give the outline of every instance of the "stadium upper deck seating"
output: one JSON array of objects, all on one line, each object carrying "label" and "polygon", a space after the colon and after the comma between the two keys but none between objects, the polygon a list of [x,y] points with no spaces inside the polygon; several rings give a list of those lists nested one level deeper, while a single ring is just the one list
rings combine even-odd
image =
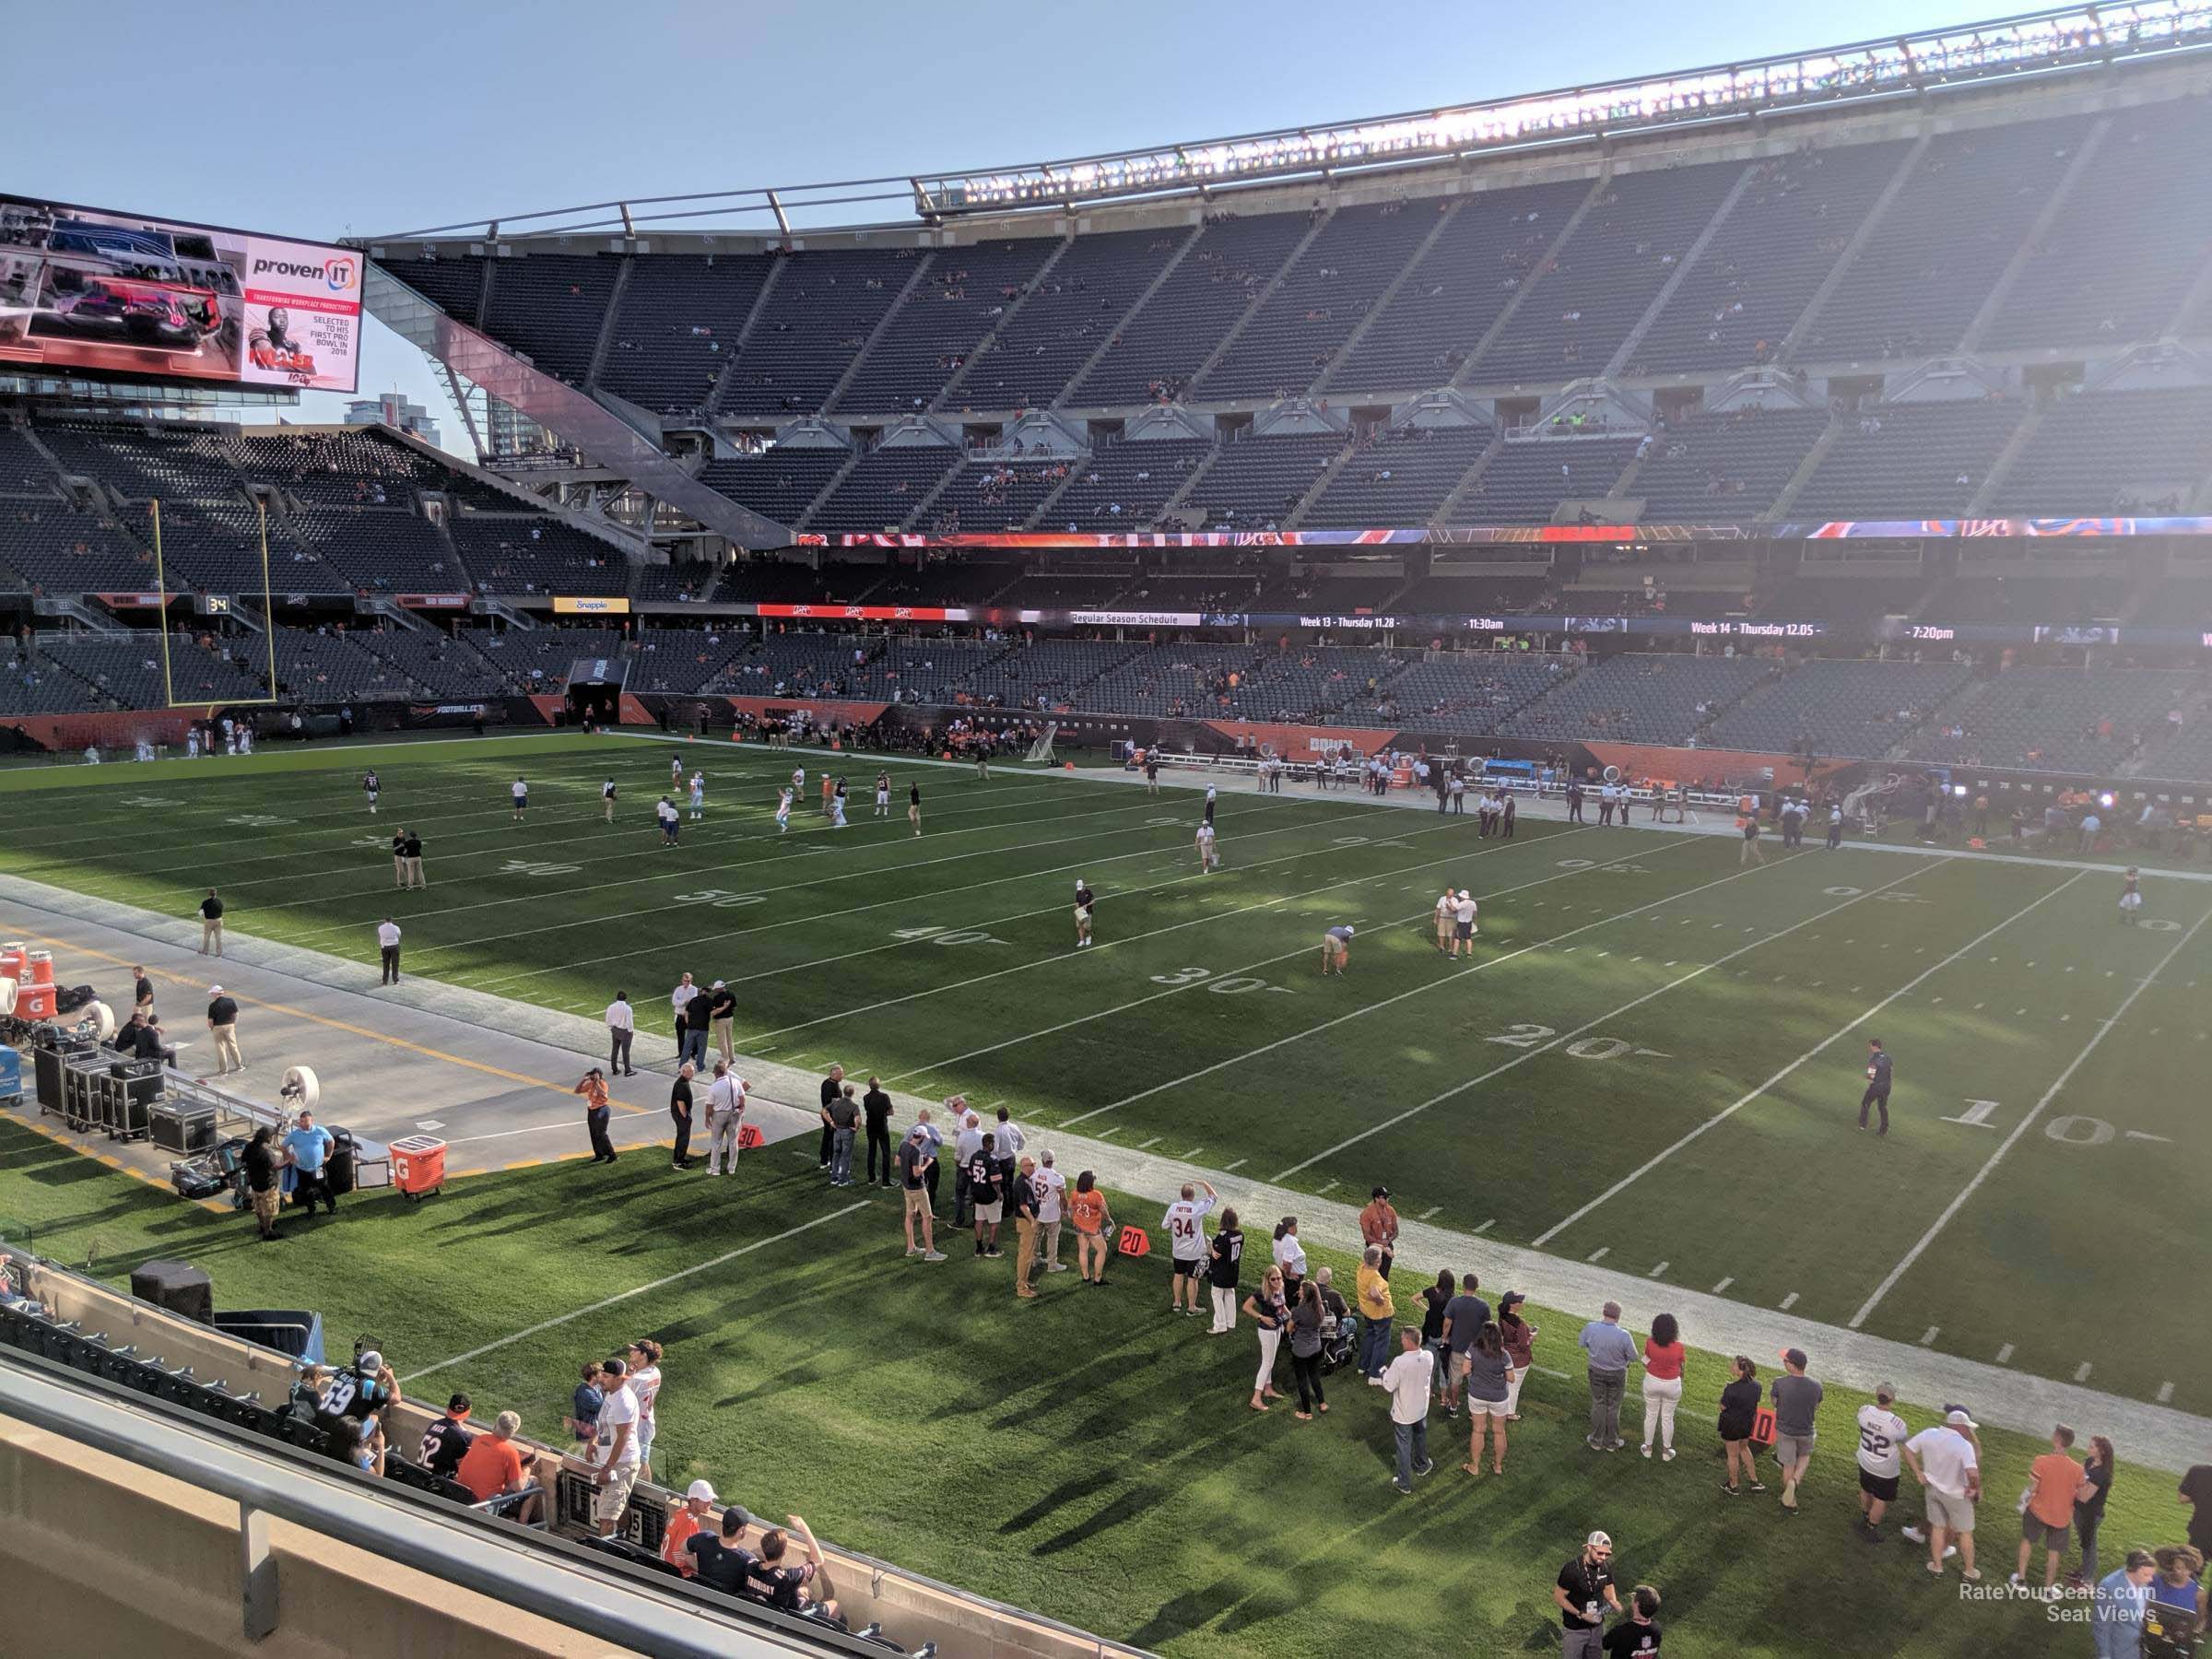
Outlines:
[{"label": "stadium upper deck seating", "polygon": [[776,523],[795,526],[812,503],[852,456],[843,448],[812,448],[772,445],[759,453],[710,462],[699,474],[701,481]]},{"label": "stadium upper deck seating", "polygon": [[1065,526],[1085,532],[1132,531],[1153,524],[1165,503],[1188,481],[1191,473],[1213,453],[1213,444],[1202,439],[1135,440],[1099,445],[1087,463],[1078,464],[1070,481],[1052,503],[1047,528]]},{"label": "stadium upper deck seating", "polygon": [[771,256],[756,254],[670,254],[635,262],[612,325],[612,336],[595,383],[655,413],[677,413],[707,407],[718,380],[736,359],[740,335],[774,264]]},{"label": "stadium upper deck seating", "polygon": [[2071,116],[1945,134],[1932,140],[1863,251],[1808,325],[1793,354],[1801,362],[1923,358],[1955,347],[2012,258],[2088,132],[2089,117]]},{"label": "stadium upper deck seating", "polygon": [[1384,293],[1436,224],[1442,203],[1427,200],[1346,207],[1331,215],[1212,366],[1192,387],[1193,395],[1205,398],[1278,397],[1302,390],[1323,377],[1342,346]]},{"label": "stadium upper deck seating", "polygon": [[914,274],[919,250],[835,250],[788,255],[756,318],[722,399],[722,407],[738,413],[817,412]]},{"label": "stadium upper deck seating", "polygon": [[1155,276],[1194,231],[1146,229],[1080,235],[1038,281],[999,335],[976,355],[953,401],[966,406],[1004,409],[1050,406],[1074,375],[1110,337]]},{"label": "stadium upper deck seating", "polygon": [[572,385],[581,385],[589,371],[618,272],[618,260],[606,255],[535,254],[495,262],[486,331],[528,358],[542,371]]},{"label": "stadium upper deck seating", "polygon": [[480,257],[456,253],[436,254],[397,253],[378,262],[384,270],[461,323],[474,327],[478,324],[480,297],[487,262]]},{"label": "stadium upper deck seating", "polygon": [[1115,406],[1160,401],[1182,394],[1202,364],[1278,273],[1293,250],[1313,226],[1314,214],[1286,212],[1242,218],[1227,215],[1209,223],[1160,287],[1117,329],[1105,354],[1061,401],[1084,406]]},{"label": "stadium upper deck seating", "polygon": [[95,592],[153,592],[155,585],[154,561],[150,551],[131,539],[114,523],[91,516],[57,500],[36,501],[19,499],[0,500],[0,582],[12,590],[58,594]]},{"label": "stadium upper deck seating", "polygon": [[1903,158],[1909,145],[1897,141],[1798,152],[1756,164],[1747,184],[1640,343],[1627,366],[1633,375],[1732,370],[1747,364],[1770,361]]},{"label": "stadium upper deck seating", "polygon": [[1489,191],[1465,198],[1361,337],[1332,364],[1324,385],[1332,392],[1351,387],[1417,392],[1449,382],[1529,276],[1593,186],[1579,180]]},{"label": "stadium upper deck seating", "polygon": [[1477,385],[1531,381],[1555,382],[1601,371],[1703,229],[1744,170],[1740,162],[1694,164],[1615,177],[1575,228],[1547,269],[1535,274],[1509,329],[1481,351],[1469,377]]},{"label": "stadium upper deck seating", "polygon": [[2200,162],[2212,140],[2212,108],[2200,97],[2119,112],[2034,247],[1980,344],[1990,350],[2090,346],[2113,340],[2155,339],[2169,332],[2191,284],[2212,255],[2212,175]]},{"label": "stadium upper deck seating", "polygon": [[1003,463],[979,461],[964,465],[939,494],[928,515],[933,524],[965,533],[989,529],[1019,529],[1066,475],[1067,463]]},{"label": "stadium upper deck seating", "polygon": [[832,411],[836,415],[915,413],[927,407],[979,345],[1021,299],[1043,265],[1062,245],[1054,239],[1034,237],[941,251],[933,258],[918,284],[889,320],[880,339],[863,358],[851,382],[839,396]]}]

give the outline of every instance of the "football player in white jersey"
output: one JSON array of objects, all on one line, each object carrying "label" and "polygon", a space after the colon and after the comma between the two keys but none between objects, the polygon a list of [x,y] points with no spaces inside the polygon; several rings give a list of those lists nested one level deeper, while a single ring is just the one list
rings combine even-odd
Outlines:
[{"label": "football player in white jersey", "polygon": [[689,817],[694,820],[703,819],[703,806],[705,782],[703,771],[694,771],[689,781],[688,789],[689,793],[688,808]]},{"label": "football player in white jersey", "polygon": [[889,789],[889,780],[887,771],[879,771],[875,784],[875,817],[888,817]]},{"label": "football player in white jersey", "polygon": [[789,787],[780,792],[775,818],[779,828],[779,834],[787,833],[794,792]]}]

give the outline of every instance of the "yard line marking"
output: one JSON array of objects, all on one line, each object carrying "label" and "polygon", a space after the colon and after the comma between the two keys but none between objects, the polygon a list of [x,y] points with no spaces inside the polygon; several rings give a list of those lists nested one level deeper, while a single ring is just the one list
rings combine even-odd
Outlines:
[{"label": "yard line marking", "polygon": [[1223,1167],[1225,1172],[1232,1172],[1250,1159],[1241,1158]]},{"label": "yard line marking", "polygon": [[1984,945],[1989,938],[2072,885],[2084,872],[2077,872],[1956,951],[1940,959],[1812,1047],[1719,1112],[1697,1125],[1532,1241],[1537,1248],[1609,1201],[1700,1136],[1730,1118],[1826,1050],[1831,1044],[1854,1030],[1941,970]]},{"label": "yard line marking", "polygon": [[[1068,1119],[1063,1127],[1069,1128],[1088,1119],[1122,1107],[1235,1065],[1239,1065],[1282,1046],[1364,1014],[1390,1006],[1409,996],[1419,994],[1456,981],[1447,979],[1433,981],[1380,1002],[1369,1005],[1302,1032],[1217,1063],[1181,1077],[1172,1079],[1086,1112],[1078,1113]],[[1162,998],[1191,990],[1210,982],[1200,981],[1185,985],[1174,986],[1141,996],[1131,1001],[1090,1012],[1041,1030],[1008,1039],[887,1078],[890,1082],[954,1065],[994,1053],[1099,1019],[1108,1018]],[[1216,980],[1249,974],[1256,969],[1312,957],[1313,946],[1306,945],[1288,952],[1277,954],[1230,970],[1228,973],[1212,976]],[[1532,944],[1483,961],[1471,964],[1472,971],[1478,971],[1542,947],[1604,924],[1604,923],[1585,924],[1557,935],[1553,939]],[[1556,871],[1536,879],[1484,894],[1486,900],[1500,898],[1533,887],[1585,874],[1584,869]],[[1424,912],[1394,919],[1382,925],[1394,925],[1417,919],[1429,913]],[[1751,872],[1741,871],[1703,886],[1713,886]],[[1689,894],[1704,890],[1704,887],[1688,889]],[[1653,900],[1656,904],[1668,902],[1672,900]],[[952,986],[939,986],[937,990],[957,988]],[[1514,843],[1500,843],[1500,850]],[[1444,859],[1430,862],[1441,863],[1452,861]],[[959,983],[970,984],[977,982],[970,981]],[[1350,883],[1332,884],[1342,887]],[[1001,973],[1017,970],[1001,970]],[[1630,911],[1622,915],[1638,913]],[[1651,906],[1639,907],[1639,912]],[[1673,897],[1688,897],[1687,893]]]},{"label": "yard line marking", "polygon": [[1594,1264],[1599,1261],[1609,1253],[1609,1246],[1601,1246],[1586,1258],[1586,1262]]},{"label": "yard line marking", "polygon": [[1165,1135],[1157,1135],[1139,1144],[1137,1149],[1141,1150],[1147,1149],[1163,1139]]},{"label": "yard line marking", "polygon": [[[560,963],[483,982],[475,988],[488,989],[513,984],[547,974],[618,961],[660,949],[680,949],[718,944],[729,939],[901,905],[912,907],[912,894],[908,893],[897,898],[802,917],[795,917],[683,939],[661,941],[631,952]],[[430,950],[448,950],[475,947],[541,933],[666,914],[672,910],[680,912],[687,907],[666,903],[639,910],[500,935],[487,935],[449,945],[426,947]],[[934,890],[929,896],[934,899],[1069,871],[1113,864],[1148,855],[1141,851],[1100,857],[1010,876],[1003,876]],[[902,867],[909,871],[933,865],[1094,839],[1115,832],[1100,830],[1094,834],[1018,843],[1006,847],[925,860]],[[799,880],[771,884],[751,889],[755,894],[765,895],[820,886],[832,878],[825,875]],[[1056,906],[1025,911],[982,923],[983,926],[1047,913]],[[1254,831],[1246,841],[1312,828],[1308,824],[1280,826],[1275,830]],[[1256,868],[1294,858],[1317,856],[1323,849],[1312,849],[1306,852],[1264,861],[1243,868]],[[1196,878],[1189,874],[1151,887],[1133,888],[1128,896]],[[842,878],[863,877],[890,873],[888,869],[845,872]],[[781,968],[744,976],[736,983],[794,970]],[[797,966],[813,967],[845,959],[843,955]],[[312,937],[333,929],[318,929],[305,936]],[[421,912],[426,915],[453,913],[450,911]],[[637,879],[641,880],[665,879],[665,875]],[[700,872],[700,880],[712,876],[713,871]],[[898,946],[881,946],[870,949],[894,948]],[[347,924],[346,927],[358,929],[359,924]],[[453,907],[464,911],[478,906]],[[845,955],[867,954],[864,950]],[[1427,830],[1411,833],[1433,833]],[[575,889],[590,892],[597,888]],[[898,941],[899,946],[913,941]]]},{"label": "yard line marking", "polygon": [[2015,1345],[2008,1342],[2002,1345],[1995,1357],[1995,1363],[2002,1365],[2007,1363],[2015,1351]]},{"label": "yard line marking", "polygon": [[2131,989],[2112,1015],[2104,1020],[2049,1088],[1896,1265],[1888,1273],[1850,1321],[1849,1327],[1857,1330],[1995,1169],[2020,1137],[2034,1124],[2146,989],[2212,918],[2212,911],[2207,911],[2180,936],[2148,974]]},{"label": "yard line marking", "polygon": [[[955,990],[962,989],[1012,973],[1025,971],[1037,967],[1053,963],[1078,959],[1073,953],[1059,953],[1053,955],[1035,958],[1029,961],[962,980],[943,982],[874,1003],[847,1009],[782,1028],[771,1028],[762,1035],[776,1035],[866,1013]],[[1214,922],[1236,918],[1273,909],[1287,901],[1282,896],[1224,911],[1218,911],[1134,935],[1123,939],[1106,941],[1098,948],[1110,949],[1118,945],[1128,945],[1169,933]],[[850,957],[866,954],[880,950],[904,947],[922,941],[916,940],[900,940],[888,945],[872,947],[863,950],[849,952],[843,956],[822,959],[816,961],[764,971],[759,973],[745,976],[735,982],[745,982],[749,979],[768,978],[846,959]],[[1183,885],[1198,878],[1193,875],[1186,875],[1148,888],[1142,887],[1127,890],[1119,897],[1134,897],[1163,888]],[[970,924],[986,926],[1042,914],[1056,913],[1063,906],[1054,905],[1022,912],[1018,915],[993,919],[989,922]],[[1315,849],[1241,866],[1245,870],[1264,868],[1276,863],[1291,862],[1303,858],[1316,856],[1321,850]],[[1311,890],[1315,893],[1360,885],[1366,878],[1351,878]],[[1415,869],[1431,866],[1438,864],[1460,862],[1462,855],[1455,854],[1406,867]],[[921,1071],[911,1071],[896,1075],[900,1077],[910,1077],[921,1075]],[[1484,853],[1505,850],[1501,845],[1468,856],[1481,856]],[[1212,976],[1216,978],[1233,977],[1243,970],[1237,970],[1229,974]],[[1434,833],[1433,829],[1408,832],[1412,834]],[[737,931],[742,932],[768,931],[767,927]],[[955,1060],[972,1058],[972,1054],[957,1056]],[[1114,862],[1108,860],[1088,861],[1095,864]],[[1286,958],[1273,958],[1269,961],[1289,959]],[[987,886],[993,883],[978,883],[971,886]],[[903,902],[906,900],[889,900],[883,903]],[[859,909],[881,908],[879,906],[865,906]],[[1350,918],[1356,924],[1364,918]],[[931,1070],[936,1067],[924,1067],[922,1071]],[[1518,888],[1502,889],[1510,893]],[[1545,879],[1559,879],[1558,875]],[[583,966],[587,964],[578,963],[570,966]],[[771,926],[786,925],[781,923]],[[1054,1030],[1065,1028],[1055,1026]],[[1306,954],[1300,951],[1291,955]]]},{"label": "yard line marking", "polygon": [[2092,1362],[2085,1361],[2079,1365],[2074,1375],[2074,1379],[2077,1383],[2083,1383],[2087,1382],[2092,1369]]},{"label": "yard line marking", "polygon": [[1792,1291],[1783,1298],[1778,1307],[1783,1311],[1786,1311],[1794,1305],[1799,1299],[1799,1292]]},{"label": "yard line marking", "polygon": [[2168,1381],[2161,1382],[2156,1395],[2157,1403],[2162,1405],[2170,1404],[2174,1391],[2173,1382]]},{"label": "yard line marking", "polygon": [[508,1346],[724,1265],[753,1252],[783,1241],[867,1207],[867,1200],[858,1201],[770,1237],[739,1247],[644,1284],[529,1326],[509,1335],[438,1362],[408,1375],[405,1380],[409,1382],[477,1359]]},{"label": "yard line marking", "polygon": [[1711,1294],[1718,1295],[1725,1291],[1729,1286],[1735,1282],[1732,1277],[1725,1277],[1713,1286]]},{"label": "yard line marking", "polygon": [[1495,1225],[1495,1218],[1487,1219],[1474,1230],[1478,1234],[1485,1233]]},{"label": "yard line marking", "polygon": [[1924,1347],[1932,1347],[1939,1331],[1939,1326],[1931,1325],[1924,1334],[1919,1345]]},{"label": "yard line marking", "polygon": [[[1741,946],[1712,962],[1704,963],[1641,995],[1515,1056],[1465,1082],[1445,1090],[1426,1100],[1369,1126],[1335,1146],[1286,1170],[1275,1178],[1278,1180],[1335,1155],[1365,1139],[1396,1125],[1531,1060],[1571,1042],[1606,1023],[1694,980],[1740,956],[1783,938],[1813,922],[1826,917],[1898,884],[1894,881],[1841,901],[1830,909],[1755,939],[1751,943]],[[1753,866],[1748,870],[1739,870],[1735,876],[1726,877],[1674,897],[1680,900],[1768,866]],[[1542,941],[1494,960],[1510,960],[1512,957],[1541,947]],[[1622,920],[1626,916],[1617,916],[1585,925],[1581,931]],[[1632,914],[1675,900],[1661,900],[1626,914]],[[1406,993],[1374,1006],[1383,1006],[1412,993]],[[1555,1233],[1568,1223],[1563,1223],[1550,1230]],[[1602,1195],[1583,1212],[1594,1207]],[[1540,1246],[1544,1238],[1538,1238],[1534,1243]]]},{"label": "yard line marking", "polygon": [[1670,1265],[1668,1261],[1662,1261],[1649,1271],[1646,1277],[1653,1278],[1657,1278],[1663,1276]]}]

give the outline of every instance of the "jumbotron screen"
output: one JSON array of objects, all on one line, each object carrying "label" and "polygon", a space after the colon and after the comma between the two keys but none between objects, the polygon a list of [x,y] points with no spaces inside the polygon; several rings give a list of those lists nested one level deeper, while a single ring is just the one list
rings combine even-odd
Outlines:
[{"label": "jumbotron screen", "polygon": [[357,390],[362,315],[362,259],[352,250],[215,227],[0,194],[0,368],[18,366],[106,378],[158,378],[349,393]]}]

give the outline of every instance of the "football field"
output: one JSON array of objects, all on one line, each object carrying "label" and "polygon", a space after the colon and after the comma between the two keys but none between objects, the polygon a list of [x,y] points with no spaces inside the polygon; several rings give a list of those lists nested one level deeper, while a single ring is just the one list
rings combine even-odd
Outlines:
[{"label": "football field", "polygon": [[[739,1052],[806,1070],[836,1063],[908,1091],[1007,1105],[1018,1121],[1342,1200],[1385,1183],[1406,1218],[2191,1412],[2212,1412],[2202,1331],[2164,1315],[2172,1285],[2200,1283],[2212,1262],[2200,1196],[2212,1163],[2202,1112],[2212,970],[2212,883],[2147,875],[2142,925],[2120,925],[2117,874],[2067,865],[1818,846],[1745,869],[1733,837],[1524,822],[1512,841],[1479,839],[1475,819],[1303,790],[1267,796],[1225,783],[1217,811],[1224,868],[1202,877],[1192,844],[1198,795],[1079,773],[950,768],[865,755],[688,744],[672,751],[707,772],[706,818],[663,848],[652,808],[669,783],[668,745],[581,735],[415,745],[6,774],[0,870],[183,917],[218,886],[233,932],[374,961],[373,925],[389,912],[405,927],[411,973],[594,1018],[621,987],[651,1025],[679,971],[736,988]],[[1431,907],[1446,884],[1481,900],[1476,954],[1454,963],[1435,949]],[[1854,1126],[1870,1035],[1896,1056],[1889,1135]],[[394,893],[387,842],[400,824],[423,836],[429,888]],[[824,762],[847,778],[852,823],[834,830],[816,809]],[[1318,940],[1334,924],[1357,926],[1347,975],[1321,978]],[[1075,950],[1070,901],[1078,877],[1098,892],[1096,947]],[[800,764],[809,775],[786,835],[774,823],[775,786]],[[872,817],[877,771],[892,774],[890,815]],[[375,764],[382,812],[368,815],[359,776]],[[909,783],[924,790],[924,834],[908,830]],[[507,795],[519,771],[532,804],[517,824]],[[605,822],[599,786],[613,777],[618,811]]]}]

